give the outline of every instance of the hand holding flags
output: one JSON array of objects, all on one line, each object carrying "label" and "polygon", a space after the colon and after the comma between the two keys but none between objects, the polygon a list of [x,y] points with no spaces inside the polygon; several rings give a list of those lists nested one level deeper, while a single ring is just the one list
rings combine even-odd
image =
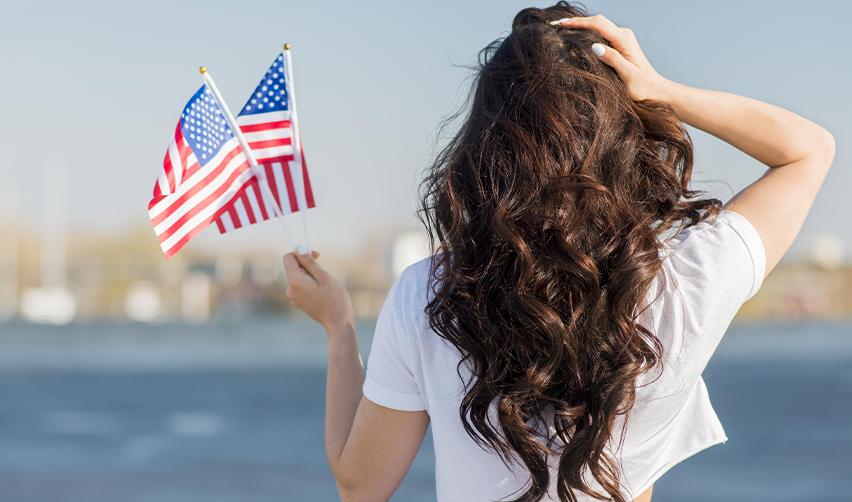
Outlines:
[{"label": "hand holding flags", "polygon": [[[285,46],[284,54],[278,56],[242,110],[238,119],[234,118],[208,72],[202,67],[201,72],[205,83],[187,103],[165,156],[163,169],[155,184],[153,196],[148,206],[149,216],[165,256],[170,257],[214,220],[222,233],[260,221],[315,206],[300,141],[296,114],[289,46]],[[305,211],[301,212],[306,244],[307,230]]]}]

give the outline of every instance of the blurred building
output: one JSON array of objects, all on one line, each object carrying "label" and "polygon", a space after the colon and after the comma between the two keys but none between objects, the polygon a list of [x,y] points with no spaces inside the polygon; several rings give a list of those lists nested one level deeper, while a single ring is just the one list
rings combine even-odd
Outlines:
[{"label": "blurred building", "polygon": [[[285,293],[286,280],[279,253],[209,251],[191,246],[169,260],[164,259],[148,227],[132,229],[119,236],[100,236],[78,231],[70,232],[61,257],[56,255],[56,249],[48,249],[38,237],[0,220],[0,321],[15,317],[41,323],[62,323],[74,320],[123,320],[145,323],[176,322],[201,323],[218,319],[237,319],[248,316],[274,316],[287,314],[290,309]],[[762,289],[740,312],[740,319],[761,321],[768,320],[838,319],[852,317],[852,269],[838,240],[828,235],[818,235],[805,244],[802,253],[785,262],[766,280]],[[329,271],[342,280],[351,294],[357,316],[374,317],[381,308],[390,285],[403,269],[431,253],[425,233],[413,230],[384,230],[366,241],[371,243],[357,254],[345,256],[324,252],[322,262]],[[45,261],[45,252],[54,254]]]}]

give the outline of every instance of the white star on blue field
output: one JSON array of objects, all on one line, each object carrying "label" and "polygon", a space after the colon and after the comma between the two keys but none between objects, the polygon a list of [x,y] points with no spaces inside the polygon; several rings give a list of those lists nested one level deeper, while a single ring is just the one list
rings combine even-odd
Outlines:
[{"label": "white star on blue field", "polygon": [[285,73],[283,56],[279,55],[266,73],[264,77],[251,96],[240,113],[240,115],[244,115],[277,111],[287,111],[289,106],[285,82]]},{"label": "white star on blue field", "polygon": [[223,145],[235,135],[230,127],[222,111],[208,87],[204,85],[193,96],[187,104],[182,114],[182,133],[202,166],[217,154]]}]

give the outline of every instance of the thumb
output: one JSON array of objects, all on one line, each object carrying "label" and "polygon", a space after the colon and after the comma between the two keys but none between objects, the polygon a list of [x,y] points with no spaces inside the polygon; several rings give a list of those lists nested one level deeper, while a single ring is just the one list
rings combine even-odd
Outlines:
[{"label": "thumb", "polygon": [[626,82],[632,72],[637,67],[625,58],[620,52],[610,47],[600,43],[594,43],[591,48],[592,52],[602,61],[609,66],[613,68],[621,79]]}]

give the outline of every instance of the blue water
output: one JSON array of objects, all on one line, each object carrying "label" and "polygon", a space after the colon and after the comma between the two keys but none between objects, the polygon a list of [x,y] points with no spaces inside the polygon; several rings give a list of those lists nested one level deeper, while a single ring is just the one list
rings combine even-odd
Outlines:
[{"label": "blue water", "polygon": [[[216,357],[191,367],[182,363],[160,366],[128,363],[124,369],[94,364],[38,365],[38,351],[30,351],[27,364],[0,366],[0,500],[19,502],[210,502],[333,501],[338,499],[322,447],[322,418],[325,376],[319,364],[251,364],[252,358],[240,359],[241,364],[216,364]],[[756,327],[732,329],[704,376],[730,441],[687,460],[664,476],[656,486],[654,501],[852,501],[852,329],[845,325],[782,328]],[[433,452],[428,439],[394,500],[418,502],[434,500]],[[0,347],[20,354],[21,339],[6,329]],[[136,328],[101,326],[84,329],[91,345],[93,330],[118,335]],[[35,328],[18,327],[13,330],[33,335]],[[86,354],[79,344],[69,352]],[[49,353],[44,360],[56,361]]]}]

